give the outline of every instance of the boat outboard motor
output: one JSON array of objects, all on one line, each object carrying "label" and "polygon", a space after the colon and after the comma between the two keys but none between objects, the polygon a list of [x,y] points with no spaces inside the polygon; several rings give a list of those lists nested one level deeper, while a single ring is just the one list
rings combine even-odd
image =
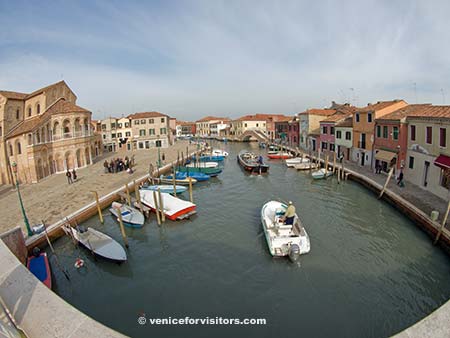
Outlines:
[{"label": "boat outboard motor", "polygon": [[289,248],[289,254],[288,252],[289,258],[292,262],[296,262],[299,258],[300,254],[300,249],[298,245],[296,244],[292,244]]}]

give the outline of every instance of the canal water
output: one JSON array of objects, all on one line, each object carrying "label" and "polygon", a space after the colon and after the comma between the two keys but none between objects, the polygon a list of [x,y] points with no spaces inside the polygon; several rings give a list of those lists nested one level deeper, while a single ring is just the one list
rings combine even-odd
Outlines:
[{"label": "canal water", "polygon": [[[91,317],[116,330],[133,337],[229,337],[234,336],[257,337],[382,337],[394,334],[418,321],[450,298],[450,259],[438,248],[433,246],[430,239],[409,220],[387,203],[377,200],[373,193],[350,181],[338,184],[336,179],[313,181],[308,174],[287,168],[281,161],[270,161],[270,174],[263,176],[251,176],[241,170],[236,161],[236,154],[245,146],[266,155],[256,144],[216,143],[230,153],[220,177],[194,186],[194,197],[199,213],[187,221],[169,222],[158,228],[154,214],[142,229],[126,229],[129,241],[128,261],[121,265],[101,260],[95,261],[84,248],[78,249],[66,238],[58,239],[54,245],[60,261],[69,271],[71,280],[67,281],[53,263],[55,291],[64,299]],[[275,259],[270,256],[260,221],[260,209],[265,202],[272,199],[293,200],[311,238],[311,253],[301,256],[299,265],[291,263],[286,259]],[[150,325],[148,320],[159,318],[186,318],[265,318],[266,325],[241,326],[235,325]],[[105,209],[105,224],[101,225],[96,217],[84,224],[103,231],[122,243],[118,224]],[[73,266],[77,254],[86,260],[86,268],[77,271]],[[145,325],[138,324],[138,316],[148,319]]]}]

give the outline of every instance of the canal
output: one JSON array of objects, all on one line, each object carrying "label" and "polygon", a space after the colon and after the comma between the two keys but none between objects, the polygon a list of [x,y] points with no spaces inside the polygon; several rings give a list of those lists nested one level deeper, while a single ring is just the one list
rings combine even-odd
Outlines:
[{"label": "canal", "polygon": [[[313,181],[308,174],[289,169],[280,161],[269,161],[270,173],[265,176],[249,176],[236,163],[236,155],[244,146],[265,154],[256,144],[215,143],[230,152],[222,174],[206,183],[194,185],[194,198],[199,213],[187,221],[175,222],[168,221],[161,227],[157,226],[154,214],[142,229],[126,229],[129,241],[128,261],[121,265],[100,260],[95,261],[85,249],[76,249],[68,238],[61,238],[54,243],[60,262],[69,270],[71,281],[66,280],[53,263],[55,291],[69,303],[105,325],[132,337],[225,337],[236,336],[259,337],[308,337],[382,337],[394,334],[418,321],[450,298],[450,258],[431,244],[431,240],[408,219],[395,209],[358,184],[350,181],[338,184],[336,179]],[[291,263],[286,259],[273,259],[269,254],[260,220],[260,207],[271,198],[293,201],[311,239],[311,253],[301,256],[299,265]],[[242,326],[191,325],[187,326],[149,325],[149,318],[186,318],[266,318],[266,325]],[[101,225],[96,217],[84,224],[103,231],[122,243],[119,226],[104,209],[105,224]],[[77,271],[73,266],[78,253],[86,262],[86,267]],[[139,325],[137,319],[145,314],[147,325]]]}]

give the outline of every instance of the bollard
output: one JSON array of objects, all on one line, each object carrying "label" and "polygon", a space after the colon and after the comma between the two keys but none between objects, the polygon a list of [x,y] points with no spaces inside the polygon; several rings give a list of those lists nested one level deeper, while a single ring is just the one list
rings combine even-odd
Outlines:
[{"label": "bollard", "polygon": [[156,192],[157,191],[153,190],[153,196],[155,208],[155,211],[158,225],[161,225],[161,221],[159,213],[159,208],[157,198]]},{"label": "bollard", "polygon": [[125,188],[126,192],[127,200],[128,205],[131,206],[131,200],[130,193],[128,185],[128,184],[129,183],[125,184]]},{"label": "bollard", "polygon": [[161,215],[161,221],[164,222],[165,222],[164,204],[163,201],[162,194],[160,188],[158,188],[159,204]]},{"label": "bollard", "polygon": [[98,194],[96,191],[92,191],[94,194],[96,202],[99,218],[101,223],[104,224],[104,220],[103,217],[102,212],[99,201]]},{"label": "bollard", "polygon": [[122,214],[119,206],[116,210],[117,211],[120,228],[124,243],[127,249],[129,247],[127,238],[124,227],[122,218]]}]

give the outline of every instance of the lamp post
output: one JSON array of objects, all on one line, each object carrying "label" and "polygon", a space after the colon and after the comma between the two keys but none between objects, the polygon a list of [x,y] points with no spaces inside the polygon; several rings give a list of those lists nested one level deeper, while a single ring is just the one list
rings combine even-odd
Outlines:
[{"label": "lamp post", "polygon": [[14,176],[16,183],[16,187],[17,189],[20,206],[24,221],[25,225],[27,230],[28,236],[32,236],[33,234],[24,208],[23,203],[20,192],[19,186],[19,182],[17,178],[17,166],[16,162],[13,162],[11,165]]}]

